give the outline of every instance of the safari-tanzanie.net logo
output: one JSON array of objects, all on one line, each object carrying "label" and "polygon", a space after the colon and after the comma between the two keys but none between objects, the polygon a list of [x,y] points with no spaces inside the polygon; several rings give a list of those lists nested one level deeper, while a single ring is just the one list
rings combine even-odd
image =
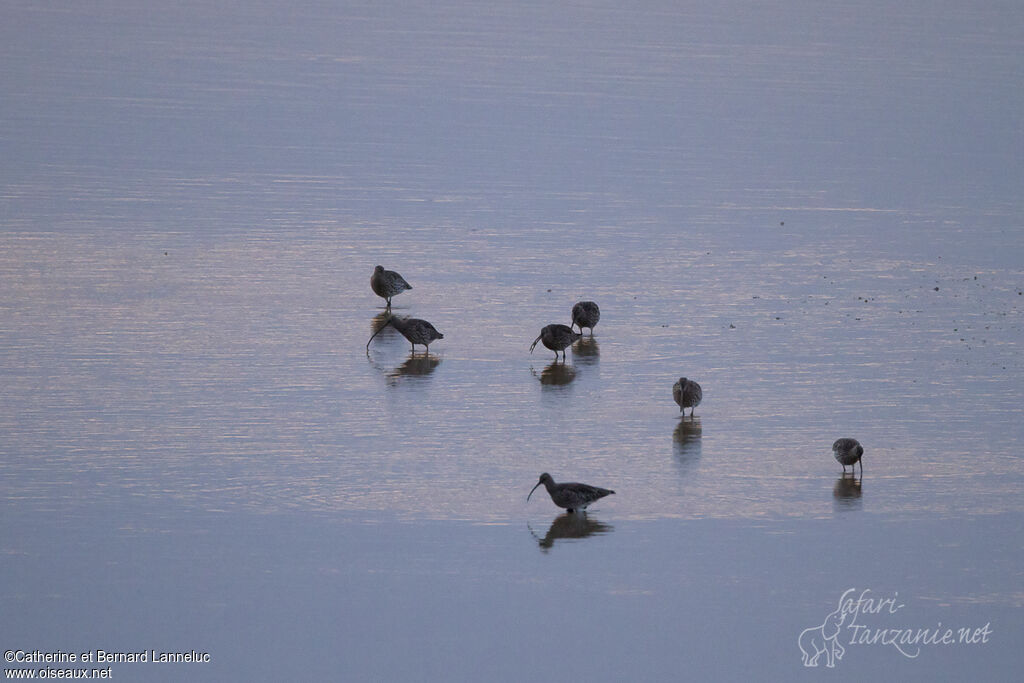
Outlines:
[{"label": "safari-tanzanie.net logo", "polygon": [[831,668],[847,654],[847,648],[862,646],[875,646],[890,647],[906,658],[917,658],[925,648],[959,645],[967,646],[987,643],[992,633],[990,621],[981,627],[944,626],[940,621],[933,626],[922,627],[905,623],[902,611],[907,606],[900,601],[898,591],[888,596],[877,596],[869,589],[849,588],[842,594],[834,611],[828,613],[821,624],[806,629],[799,634],[798,643],[804,667],[815,667],[821,664]]}]

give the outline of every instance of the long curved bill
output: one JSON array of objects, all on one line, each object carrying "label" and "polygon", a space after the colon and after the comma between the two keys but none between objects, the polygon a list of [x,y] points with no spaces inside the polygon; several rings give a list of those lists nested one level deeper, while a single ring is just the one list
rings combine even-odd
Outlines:
[{"label": "long curved bill", "polygon": [[390,317],[384,324],[373,333],[367,343],[366,347],[367,351],[370,343],[374,337],[382,331],[387,326],[392,323],[392,319]]},{"label": "long curved bill", "polygon": [[530,351],[532,355],[532,353],[537,344],[541,339],[543,335],[539,335],[533,342],[530,347]]},{"label": "long curved bill", "polygon": [[529,494],[527,500],[529,501],[532,494],[536,489],[536,488],[540,486],[541,482],[538,482],[533,488]]}]

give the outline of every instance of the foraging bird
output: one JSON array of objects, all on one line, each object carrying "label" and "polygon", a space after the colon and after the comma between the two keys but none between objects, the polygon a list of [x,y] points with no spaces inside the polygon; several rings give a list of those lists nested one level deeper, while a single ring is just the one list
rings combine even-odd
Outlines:
[{"label": "foraging bird", "polygon": [[843,471],[845,474],[845,467],[850,465],[851,471],[856,463],[860,462],[861,475],[863,471],[862,457],[864,450],[860,443],[855,439],[851,438],[840,438],[834,442],[832,449],[834,457],[843,467]]},{"label": "foraging bird", "polygon": [[371,288],[377,295],[385,299],[387,303],[387,308],[391,308],[391,301],[392,297],[406,290],[411,290],[412,288],[400,274],[394,271],[385,270],[381,265],[377,265],[370,279]]},{"label": "foraging bird", "polygon": [[564,361],[565,353],[564,349],[582,337],[582,333],[577,333],[567,326],[560,324],[551,324],[542,328],[540,335],[535,339],[530,348],[531,354],[538,342],[542,342],[545,347],[555,352],[556,360],[558,357],[558,353],[560,350]]},{"label": "foraging bird", "polygon": [[682,413],[687,406],[691,408],[690,416],[693,417],[695,407],[701,403],[702,397],[702,391],[701,387],[697,382],[681,377],[673,386],[673,397],[675,401],[680,407]]},{"label": "foraging bird", "polygon": [[585,326],[591,328],[591,335],[593,335],[593,327],[597,324],[600,319],[600,310],[597,304],[592,301],[581,301],[574,305],[571,312],[572,318],[572,326],[579,326],[580,334]]},{"label": "foraging bird", "polygon": [[394,316],[390,316],[387,321],[373,334],[367,344],[367,350],[372,339],[382,330],[389,325],[394,326],[412,345],[412,351],[415,352],[415,344],[424,345],[429,353],[429,344],[436,340],[445,338],[443,334],[437,331],[433,325],[425,320],[413,318],[401,318]]},{"label": "foraging bird", "polygon": [[556,483],[549,473],[542,473],[538,482],[528,495],[528,501],[538,486],[544,484],[553,502],[558,506],[567,509],[571,514],[577,510],[585,511],[590,504],[608,495],[616,493],[615,491],[579,483]]}]

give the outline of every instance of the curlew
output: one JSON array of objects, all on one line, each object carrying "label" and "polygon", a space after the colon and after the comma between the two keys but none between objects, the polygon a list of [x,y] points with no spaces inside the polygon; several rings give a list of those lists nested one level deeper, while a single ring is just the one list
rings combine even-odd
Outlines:
[{"label": "curlew", "polygon": [[578,326],[581,334],[584,327],[590,328],[592,337],[593,333],[593,327],[597,324],[600,319],[600,310],[597,304],[592,301],[581,301],[574,305],[571,312],[572,320],[572,326]]},{"label": "curlew", "polygon": [[544,484],[553,502],[558,506],[567,509],[571,514],[577,510],[585,511],[590,504],[608,495],[616,493],[615,491],[579,483],[556,483],[549,473],[542,473],[538,482],[528,495],[528,501],[538,486]]},{"label": "curlew", "polygon": [[443,334],[439,332],[432,324],[425,320],[413,318],[401,318],[391,315],[386,322],[373,334],[367,344],[367,351],[372,340],[379,332],[389,325],[394,326],[412,345],[413,353],[417,344],[424,345],[429,352],[429,344],[436,340],[445,338]]},{"label": "curlew", "polygon": [[538,342],[542,342],[545,347],[555,352],[556,361],[560,350],[564,361],[565,353],[564,349],[569,346],[575,341],[582,338],[582,333],[577,333],[567,326],[560,324],[551,324],[542,328],[540,335],[535,339],[530,348],[530,352],[532,353]]},{"label": "curlew", "polygon": [[701,387],[697,382],[681,377],[673,386],[673,397],[675,401],[680,407],[680,411],[684,412],[686,407],[690,407],[691,411],[690,416],[693,417],[695,407],[701,403],[702,397],[702,391]]},{"label": "curlew", "polygon": [[381,265],[377,265],[370,279],[371,287],[374,293],[386,300],[386,307],[390,310],[392,297],[406,290],[411,290],[412,286],[397,272],[385,270]]},{"label": "curlew", "polygon": [[861,476],[863,472],[862,458],[864,450],[860,443],[856,439],[850,438],[840,438],[834,442],[832,449],[834,457],[843,467],[843,471],[845,474],[845,467],[850,466],[852,471],[854,464],[860,463]]}]

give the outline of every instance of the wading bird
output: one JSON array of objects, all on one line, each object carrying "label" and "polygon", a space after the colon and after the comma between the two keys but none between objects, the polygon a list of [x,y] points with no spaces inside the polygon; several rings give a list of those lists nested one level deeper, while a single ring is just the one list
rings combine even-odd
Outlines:
[{"label": "wading bird", "polygon": [[845,474],[845,467],[850,466],[852,471],[854,464],[860,463],[861,474],[863,474],[863,469],[862,458],[864,450],[860,443],[856,439],[850,438],[840,438],[834,442],[832,449],[834,457],[843,467],[843,471]]},{"label": "wading bird", "polygon": [[391,301],[392,297],[406,290],[411,290],[412,288],[400,274],[394,271],[385,270],[381,265],[377,265],[370,279],[371,287],[374,293],[386,300],[387,308],[391,308]]},{"label": "wading bird", "polygon": [[593,327],[597,324],[600,319],[600,310],[597,304],[592,301],[581,301],[574,305],[571,312],[572,320],[572,326],[578,326],[581,334],[584,327],[591,328],[591,335],[593,335]]},{"label": "wading bird", "polygon": [[401,318],[392,315],[371,337],[367,344],[367,351],[372,340],[379,332],[389,325],[394,326],[412,345],[413,353],[417,344],[424,345],[429,352],[429,344],[436,340],[445,338],[443,334],[437,331],[433,325],[425,320],[413,318]]},{"label": "wading bird", "polygon": [[549,473],[542,473],[538,482],[528,495],[528,501],[538,486],[544,484],[553,502],[558,506],[567,509],[571,514],[577,510],[585,511],[590,504],[608,495],[616,493],[615,491],[579,483],[556,483]]},{"label": "wading bird", "polygon": [[687,406],[691,408],[690,416],[692,417],[696,406],[700,405],[702,398],[702,391],[701,387],[697,382],[681,377],[673,386],[673,397],[675,401],[680,407],[682,413]]},{"label": "wading bird", "polygon": [[576,333],[570,327],[560,324],[551,324],[542,328],[540,335],[535,339],[530,348],[530,352],[532,353],[538,342],[542,342],[545,347],[555,352],[556,360],[558,357],[558,352],[561,351],[563,360],[565,359],[565,353],[564,349],[582,337],[582,333]]}]

